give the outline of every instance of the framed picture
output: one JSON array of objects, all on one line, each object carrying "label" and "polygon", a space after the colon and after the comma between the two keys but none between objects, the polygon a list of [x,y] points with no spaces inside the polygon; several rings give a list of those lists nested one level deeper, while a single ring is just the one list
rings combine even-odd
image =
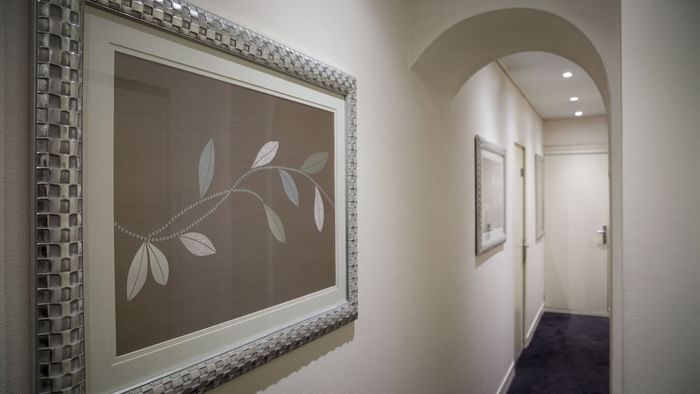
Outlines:
[{"label": "framed picture", "polygon": [[475,139],[476,197],[476,254],[479,255],[505,242],[506,238],[506,212],[505,165],[506,159],[505,150],[493,143],[487,141],[477,135]]},{"label": "framed picture", "polygon": [[211,13],[181,1],[124,1],[97,0],[57,2],[38,0],[36,7],[37,60],[36,91],[36,224],[37,392],[201,392],[265,363],[357,318],[356,121],[356,90],[354,77]]},{"label": "framed picture", "polygon": [[545,222],[544,191],[544,156],[537,154],[535,156],[535,170],[536,214],[536,237],[539,241],[545,234]]}]

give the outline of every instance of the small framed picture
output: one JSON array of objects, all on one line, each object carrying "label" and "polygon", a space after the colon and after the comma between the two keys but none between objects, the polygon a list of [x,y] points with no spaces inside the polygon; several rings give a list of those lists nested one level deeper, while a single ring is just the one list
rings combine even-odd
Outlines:
[{"label": "small framed picture", "polygon": [[493,143],[487,141],[477,135],[475,139],[476,197],[476,254],[479,255],[505,242],[506,238],[506,200],[505,177],[506,159],[505,150]]}]

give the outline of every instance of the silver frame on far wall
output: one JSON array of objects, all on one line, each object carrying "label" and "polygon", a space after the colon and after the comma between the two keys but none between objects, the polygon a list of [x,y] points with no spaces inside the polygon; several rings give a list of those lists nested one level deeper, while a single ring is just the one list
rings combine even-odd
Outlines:
[{"label": "silver frame on far wall", "polygon": [[34,17],[36,66],[34,82],[35,102],[35,173],[34,177],[35,213],[33,232],[35,240],[35,301],[36,305],[35,370],[37,392],[65,393],[86,392],[86,384],[83,275],[83,264],[90,265],[90,261],[83,261],[82,172],[84,168],[82,141],[83,24],[85,7],[89,5],[192,41],[341,95],[345,98],[346,114],[345,136],[346,142],[347,301],[335,308],[233,349],[222,348],[220,354],[145,382],[125,382],[132,393],[184,392],[201,392],[234,378],[336,329],[356,319],[358,311],[357,296],[356,82],[354,77],[212,13],[181,0],[36,0]]},{"label": "silver frame on far wall", "polygon": [[536,239],[539,240],[545,235],[545,216],[546,212],[544,204],[544,190],[545,184],[544,173],[544,156],[535,153],[535,190],[536,212]]},{"label": "silver frame on far wall", "polygon": [[[475,168],[476,212],[475,223],[476,245],[476,255],[480,255],[502,244],[506,241],[506,179],[506,151],[496,144],[485,140],[481,137],[477,135],[475,138]],[[493,239],[485,240],[481,231],[482,225],[482,221],[483,197],[482,193],[483,189],[482,184],[482,151],[487,151],[503,157],[503,235]]]}]

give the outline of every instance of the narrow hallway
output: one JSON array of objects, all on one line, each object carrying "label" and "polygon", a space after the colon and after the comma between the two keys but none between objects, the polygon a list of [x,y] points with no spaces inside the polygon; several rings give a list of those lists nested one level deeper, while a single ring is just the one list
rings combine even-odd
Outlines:
[{"label": "narrow hallway", "polygon": [[609,381],[609,318],[553,313],[547,312],[543,316],[530,345],[522,353],[516,364],[515,376],[509,390],[509,394],[535,393],[608,393]]}]

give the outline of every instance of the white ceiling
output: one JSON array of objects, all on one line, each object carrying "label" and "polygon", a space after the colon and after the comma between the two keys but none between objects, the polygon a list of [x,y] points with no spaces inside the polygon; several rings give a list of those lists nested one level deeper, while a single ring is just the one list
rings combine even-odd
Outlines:
[{"label": "white ceiling", "polygon": [[[543,119],[556,119],[575,118],[574,112],[583,111],[583,117],[602,115],[606,113],[601,96],[593,81],[583,69],[569,60],[559,56],[542,52],[521,52],[501,58],[499,61],[511,78]],[[574,73],[571,78],[566,79],[561,76],[566,70]],[[580,101],[574,102],[568,101],[571,96],[578,96]]]}]

